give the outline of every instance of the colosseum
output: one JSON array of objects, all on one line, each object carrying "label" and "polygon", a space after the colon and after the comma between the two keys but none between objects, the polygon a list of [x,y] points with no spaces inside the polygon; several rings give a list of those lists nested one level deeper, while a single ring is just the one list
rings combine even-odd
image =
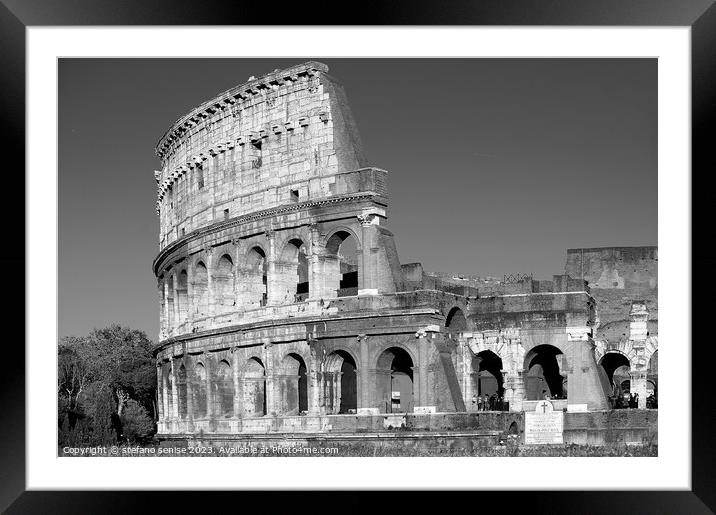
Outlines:
[{"label": "colosseum", "polygon": [[[320,62],[307,62],[287,69],[274,71],[217,95],[174,122],[154,149],[162,164],[154,176],[158,184],[159,252],[153,263],[160,299],[160,335],[156,350],[159,399],[159,437],[165,439],[207,435],[371,430],[395,415],[422,417],[475,412],[486,395],[500,400],[490,408],[517,416],[549,394],[555,406],[566,411],[598,411],[610,409],[617,376],[627,380],[644,408],[648,388],[655,389],[656,321],[656,248],[570,249],[564,273],[545,281],[522,275],[495,280],[427,273],[419,263],[401,264],[388,221],[388,172],[368,164],[344,89]],[[600,320],[601,302],[608,306],[609,320]]]}]

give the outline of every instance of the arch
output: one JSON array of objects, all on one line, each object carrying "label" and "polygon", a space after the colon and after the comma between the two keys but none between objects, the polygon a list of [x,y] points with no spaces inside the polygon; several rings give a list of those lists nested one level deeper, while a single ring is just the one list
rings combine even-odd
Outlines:
[{"label": "arch", "polygon": [[525,356],[525,387],[528,400],[538,400],[547,395],[553,398],[566,398],[566,361],[564,355],[560,349],[552,345],[542,344],[531,349]]},{"label": "arch", "polygon": [[334,231],[331,236],[327,239],[323,259],[323,276],[326,286],[327,296],[334,297],[352,296],[358,294],[360,261],[358,249],[359,241],[352,231],[341,229]]},{"label": "arch", "polygon": [[209,315],[209,302],[208,279],[208,271],[206,266],[203,261],[200,260],[195,263],[193,278],[193,298],[195,308],[195,312],[199,317]]},{"label": "arch", "polygon": [[188,292],[188,274],[186,269],[182,269],[178,275],[176,288],[177,292],[177,300],[178,323],[184,323],[188,318],[189,309]]},{"label": "arch", "polygon": [[214,376],[214,380],[212,384],[213,389],[214,415],[220,417],[230,417],[234,415],[234,387],[232,370],[231,366],[227,360],[221,360],[218,364]]},{"label": "arch", "polygon": [[376,376],[377,390],[379,397],[382,401],[385,412],[413,412],[413,370],[414,362],[409,352],[398,346],[391,346],[384,350],[378,357],[376,367]]},{"label": "arch", "polygon": [[322,378],[324,391],[326,392],[326,409],[331,413],[347,414],[357,412],[357,368],[355,359],[350,352],[342,349],[336,349],[327,356],[325,364],[325,371]]},{"label": "arch", "polygon": [[235,294],[235,279],[233,259],[227,254],[222,254],[217,263],[214,275],[214,295],[220,312],[226,313],[232,311],[236,305]]},{"label": "arch", "polygon": [[207,373],[206,368],[203,363],[197,362],[194,366],[193,383],[192,387],[193,415],[197,418],[206,417],[208,414],[207,397]]},{"label": "arch", "polygon": [[267,414],[266,407],[266,387],[265,368],[261,360],[255,357],[251,357],[246,362],[243,370],[244,392],[244,412],[247,417],[252,417],[263,416]]},{"label": "arch", "polygon": [[450,329],[450,332],[462,332],[467,330],[467,320],[462,309],[458,307],[453,307],[448,313],[446,317],[445,326],[446,328]]},{"label": "arch", "polygon": [[281,362],[279,380],[280,402],[279,411],[284,414],[291,415],[298,415],[308,410],[308,386],[307,369],[305,361],[298,353],[291,352],[286,355]]},{"label": "arch", "polygon": [[280,256],[280,262],[276,263],[277,280],[282,287],[282,295],[283,303],[291,303],[304,301],[308,298],[309,292],[309,274],[308,253],[305,243],[300,238],[294,238],[287,241],[282,250]]},{"label": "arch", "polygon": [[499,397],[504,396],[503,377],[502,371],[503,367],[502,359],[497,354],[490,350],[484,350],[474,356],[471,363],[473,383],[473,391],[477,395],[486,395],[491,396],[495,394]]},{"label": "arch", "polygon": [[632,367],[629,358],[622,352],[615,350],[608,350],[599,361],[599,365],[603,368],[607,376],[607,378],[613,390],[620,385],[613,380],[616,371],[622,367],[626,367],[628,376],[628,370]]},{"label": "arch", "polygon": [[178,413],[179,419],[185,419],[188,414],[188,410],[187,377],[186,368],[183,363],[178,369],[177,378],[177,393]]}]

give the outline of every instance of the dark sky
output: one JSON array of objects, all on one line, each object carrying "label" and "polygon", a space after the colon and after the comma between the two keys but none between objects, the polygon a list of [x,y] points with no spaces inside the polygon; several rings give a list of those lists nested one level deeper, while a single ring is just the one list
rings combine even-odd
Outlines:
[{"label": "dark sky", "polygon": [[[542,279],[562,272],[568,247],[657,245],[657,60],[648,59],[317,59],[329,65],[331,75],[343,82],[371,165],[389,170],[390,222],[402,263],[421,261],[426,270],[501,277],[505,273],[531,273]],[[156,186],[152,171],[160,167],[152,149],[159,138],[178,117],[214,95],[255,76],[302,62],[307,59],[60,59],[59,74],[59,335],[80,335],[116,321],[144,331],[154,340],[158,331],[158,295],[151,265],[158,250],[158,218],[155,212]]]}]

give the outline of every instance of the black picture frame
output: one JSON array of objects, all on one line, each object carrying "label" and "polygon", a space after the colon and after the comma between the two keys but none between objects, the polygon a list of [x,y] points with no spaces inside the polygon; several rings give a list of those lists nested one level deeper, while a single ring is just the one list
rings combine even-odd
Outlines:
[{"label": "black picture frame", "polygon": [[[685,346],[696,339],[695,323],[709,319],[709,282],[716,260],[707,250],[711,217],[706,207],[716,158],[711,140],[716,102],[716,8],[711,0],[508,0],[435,2],[400,0],[346,4],[339,10],[336,3],[318,2],[267,6],[258,2],[165,0],[149,3],[145,0],[86,0],[64,1],[42,0],[0,0],[0,48],[2,136],[0,143],[5,163],[5,241],[9,243],[2,255],[2,266],[17,270],[25,268],[25,225],[19,223],[17,212],[24,212],[24,176],[17,171],[25,169],[25,29],[30,26],[141,25],[496,25],[613,26],[691,26],[692,121],[692,271],[683,271],[683,281],[691,281],[692,305],[692,328],[685,327],[683,341],[669,343]],[[709,369],[714,361],[713,345],[706,336],[692,347],[692,491],[476,492],[481,507],[496,503],[502,512],[559,513],[713,513],[716,509],[716,490],[711,469],[716,460],[712,436],[716,430],[716,407],[711,389]],[[21,342],[17,320],[24,319],[24,294],[5,294],[10,301],[6,314],[5,367],[0,375],[3,419],[0,443],[0,508],[9,513],[125,513],[155,504],[161,494],[161,511],[186,507],[205,496],[180,492],[158,493],[25,491],[25,350]],[[247,493],[212,493],[212,506],[235,501],[236,494],[242,496],[242,505],[249,509]],[[24,276],[6,273],[5,291],[24,292]],[[405,502],[423,503],[425,494],[416,492],[400,498],[400,510],[409,509]],[[340,507],[362,502],[360,492],[345,492],[340,499]],[[291,500],[272,492],[270,502]],[[691,277],[703,279],[699,288],[695,287]],[[447,504],[461,510],[462,502]],[[47,342],[49,353],[55,342]],[[42,271],[25,270],[28,275]],[[300,504],[293,493],[293,504]],[[266,503],[266,493],[259,497]]]}]

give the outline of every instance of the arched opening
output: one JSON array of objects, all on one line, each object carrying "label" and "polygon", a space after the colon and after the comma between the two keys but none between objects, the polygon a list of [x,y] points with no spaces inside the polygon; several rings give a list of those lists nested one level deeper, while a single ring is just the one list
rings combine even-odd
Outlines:
[{"label": "arched opening", "polygon": [[566,385],[566,373],[562,374],[564,356],[560,350],[552,345],[545,344],[534,347],[527,355],[525,360],[527,372],[525,383],[526,392],[528,400],[539,400],[548,396],[553,399],[567,398]]},{"label": "arched opening", "polygon": [[279,410],[282,414],[291,415],[298,415],[308,410],[308,386],[306,364],[302,357],[298,354],[294,353],[289,353],[283,360],[281,364],[281,374],[278,379],[281,395]]},{"label": "arched opening", "polygon": [[446,318],[445,327],[452,333],[457,333],[465,331],[467,328],[467,321],[463,311],[459,308],[456,307],[451,309]]},{"label": "arched opening", "polygon": [[615,382],[615,372],[622,367],[625,367],[626,371],[626,377],[628,380],[628,373],[630,366],[629,359],[624,355],[618,352],[607,352],[600,361],[600,363],[606,374],[612,389],[619,388],[621,383],[624,379],[624,370],[622,369],[616,376],[617,380]]},{"label": "arched opening", "polygon": [[214,375],[213,388],[214,415],[218,417],[230,417],[234,415],[234,408],[233,404],[234,394],[234,388],[232,370],[230,364],[225,359],[219,362]]},{"label": "arched opening", "polygon": [[266,407],[265,369],[260,359],[254,357],[249,359],[244,370],[244,409],[246,417],[259,417],[267,414]]},{"label": "arched opening", "polygon": [[328,240],[326,246],[326,254],[323,258],[323,275],[327,291],[332,296],[340,297],[357,295],[359,282],[359,261],[357,241],[353,235],[347,231],[337,231]]},{"label": "arched opening", "polygon": [[412,412],[413,408],[413,362],[407,351],[398,347],[391,347],[383,352],[378,359],[376,369],[378,390],[381,394],[385,412],[391,413],[400,412]]},{"label": "arched opening", "polygon": [[199,261],[195,268],[193,279],[193,294],[196,312],[199,317],[206,316],[210,313],[209,312],[208,272],[207,269],[203,262]]},{"label": "arched opening", "polygon": [[244,282],[246,295],[245,304],[248,309],[259,307],[266,306],[267,302],[267,263],[265,253],[260,247],[256,246],[249,250],[246,260],[246,276]]},{"label": "arched opening", "polygon": [[185,366],[182,364],[179,368],[177,375],[177,391],[178,413],[179,419],[184,419],[188,416],[187,397],[187,375]]},{"label": "arched opening", "polygon": [[181,270],[178,276],[177,285],[177,301],[178,305],[177,308],[179,318],[178,323],[183,323],[187,321],[189,311],[188,292],[188,275],[186,270]]},{"label": "arched opening", "polygon": [[491,402],[488,405],[490,409],[498,409],[497,403],[504,393],[502,367],[503,366],[501,358],[496,354],[488,349],[480,352],[472,358],[472,364],[473,392],[477,395],[483,397],[483,407],[485,394]]},{"label": "arched opening", "polygon": [[305,244],[299,239],[292,239],[285,246],[281,256],[281,262],[276,264],[277,275],[283,287],[284,294],[283,299],[284,303],[302,302],[308,298],[309,294],[309,269],[307,251]]},{"label": "arched opening", "polygon": [[355,361],[349,353],[343,350],[338,350],[333,352],[327,357],[325,369],[322,380],[322,385],[325,396],[326,411],[329,413],[337,413],[342,414],[355,413],[357,409],[357,369]]},{"label": "arched opening", "polygon": [[193,415],[197,418],[201,418],[206,417],[208,413],[207,408],[207,390],[206,386],[207,374],[206,369],[202,363],[196,363],[194,367],[194,379],[192,387],[193,399]]},{"label": "arched opening", "polygon": [[220,311],[225,313],[233,310],[236,305],[234,289],[235,285],[233,261],[229,255],[225,254],[218,260],[216,271],[214,275],[214,282],[215,298]]}]

